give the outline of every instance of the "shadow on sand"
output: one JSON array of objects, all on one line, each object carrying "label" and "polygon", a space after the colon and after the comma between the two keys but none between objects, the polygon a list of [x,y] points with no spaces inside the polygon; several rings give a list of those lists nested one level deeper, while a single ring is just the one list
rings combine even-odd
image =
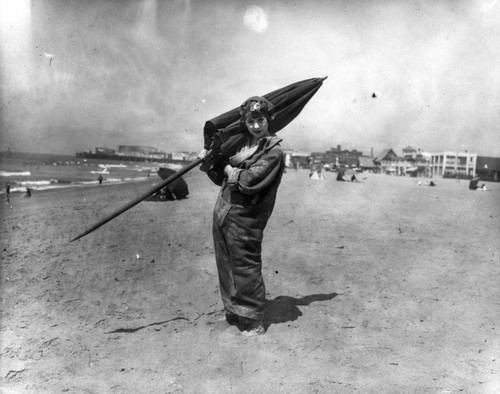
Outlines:
[{"label": "shadow on sand", "polygon": [[320,301],[326,301],[331,300],[339,295],[338,293],[331,293],[327,294],[316,294],[310,295],[300,298],[296,298],[288,296],[279,296],[272,300],[266,300],[266,305],[264,309],[264,316],[263,318],[266,329],[273,324],[285,323],[291,321],[297,320],[303,314],[297,306],[305,306],[309,305],[313,302]]}]

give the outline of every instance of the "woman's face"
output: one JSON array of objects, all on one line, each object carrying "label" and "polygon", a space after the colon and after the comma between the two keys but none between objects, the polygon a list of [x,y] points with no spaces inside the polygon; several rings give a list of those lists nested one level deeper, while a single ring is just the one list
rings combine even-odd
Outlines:
[{"label": "woman's face", "polygon": [[268,123],[267,119],[263,116],[255,118],[249,116],[245,123],[248,130],[254,137],[259,138],[266,137],[270,135],[268,129]]}]

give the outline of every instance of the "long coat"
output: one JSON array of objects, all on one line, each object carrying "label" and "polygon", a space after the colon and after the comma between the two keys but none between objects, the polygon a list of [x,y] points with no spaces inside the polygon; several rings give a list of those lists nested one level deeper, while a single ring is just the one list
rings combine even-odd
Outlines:
[{"label": "long coat", "polygon": [[213,182],[222,186],[213,212],[213,236],[221,295],[226,312],[256,320],[260,317],[265,300],[265,287],[262,275],[261,247],[264,229],[273,210],[278,189],[284,169],[284,155],[279,145],[280,139],[274,136],[260,139],[258,144],[231,157],[229,161],[234,168],[227,178],[223,169],[225,162],[206,172]]}]

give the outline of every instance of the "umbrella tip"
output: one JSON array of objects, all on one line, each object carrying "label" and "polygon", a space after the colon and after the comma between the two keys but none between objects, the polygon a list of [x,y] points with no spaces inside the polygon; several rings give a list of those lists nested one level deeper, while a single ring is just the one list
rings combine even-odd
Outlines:
[{"label": "umbrella tip", "polygon": [[327,79],[328,77],[329,76],[326,76],[319,78],[323,81]]},{"label": "umbrella tip", "polygon": [[86,234],[81,234],[77,236],[69,241],[71,243],[78,240],[84,236]]}]

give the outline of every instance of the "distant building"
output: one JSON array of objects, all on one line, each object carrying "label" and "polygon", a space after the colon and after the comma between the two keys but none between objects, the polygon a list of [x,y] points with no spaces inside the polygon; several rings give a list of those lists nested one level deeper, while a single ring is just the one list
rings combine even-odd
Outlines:
[{"label": "distant building", "polygon": [[190,162],[196,160],[198,153],[194,152],[190,152],[184,151],[182,152],[173,152],[166,154],[166,155],[170,161],[175,163]]},{"label": "distant building", "polygon": [[358,168],[364,171],[377,173],[379,169],[377,165],[374,162],[373,158],[370,156],[360,156],[358,160]]},{"label": "distant building", "polygon": [[476,171],[477,154],[465,151],[466,152],[456,152],[444,151],[446,152],[432,153],[430,154],[429,169],[429,177],[438,177],[469,178],[475,175]]},{"label": "distant building", "polygon": [[325,163],[325,153],[323,152],[313,152],[309,155],[311,156],[313,161],[316,162],[320,162]]},{"label": "distant building", "polygon": [[348,150],[343,150],[339,144],[336,148],[331,148],[322,155],[322,163],[329,164],[335,167],[350,167],[357,166],[359,162],[359,158],[362,156],[362,152],[355,149],[350,151]]},{"label": "distant building", "polygon": [[500,158],[493,157],[477,156],[476,167],[476,175],[480,177],[482,181],[483,180],[488,181],[493,181],[497,182],[500,181]]},{"label": "distant building", "polygon": [[417,153],[418,153],[416,149],[415,149],[410,146],[408,146],[402,150],[403,152],[403,157],[407,160],[412,160],[416,159]]},{"label": "distant building", "polygon": [[296,152],[291,153],[290,158],[290,162],[292,167],[295,168],[309,168],[309,167],[311,160],[311,154],[312,153],[295,151]]},{"label": "distant building", "polygon": [[406,162],[404,158],[397,155],[392,148],[384,150],[380,153],[374,158],[374,163],[379,166],[381,174],[394,175],[400,175],[404,174],[404,170],[407,166],[401,163]]},{"label": "distant building", "polygon": [[167,154],[156,148],[147,146],[137,146],[119,145],[117,150],[103,147],[99,147],[95,148],[95,154],[90,151],[80,152],[75,153],[77,157],[102,159],[111,160],[145,161],[161,161],[165,162],[167,159]]},{"label": "distant building", "polygon": [[403,149],[403,157],[406,161],[407,165],[404,170],[404,175],[408,175],[413,177],[422,176],[428,176],[429,170],[429,161],[430,155],[420,151],[420,149],[415,149],[410,146]]},{"label": "distant building", "polygon": [[380,167],[380,172],[384,174],[416,177],[419,176],[429,176],[429,164],[428,155],[417,150],[411,147],[403,148],[403,156],[398,156],[393,149],[386,149],[374,158],[374,163]]},{"label": "distant building", "polygon": [[106,154],[111,155],[115,154],[115,150],[113,149],[108,148],[104,147],[96,147],[95,149],[95,153],[98,154]]},{"label": "distant building", "polygon": [[145,146],[123,145],[118,145],[117,153],[120,155],[131,156],[142,156],[146,155],[157,156],[164,156],[165,152],[153,147],[149,146]]},{"label": "distant building", "polygon": [[292,155],[294,151],[292,148],[282,148],[283,153],[285,158],[285,167],[289,168],[293,166],[291,159]]}]

